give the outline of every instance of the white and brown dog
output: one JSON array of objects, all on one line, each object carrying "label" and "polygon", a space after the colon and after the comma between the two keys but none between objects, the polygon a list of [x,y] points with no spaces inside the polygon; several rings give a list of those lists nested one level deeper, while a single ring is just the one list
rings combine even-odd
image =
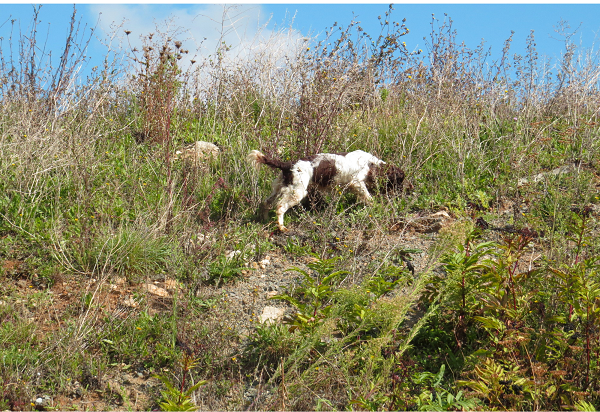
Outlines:
[{"label": "white and brown dog", "polygon": [[300,203],[307,195],[310,188],[315,187],[322,192],[326,192],[337,186],[347,187],[357,195],[361,201],[369,203],[373,200],[369,191],[377,188],[387,190],[401,189],[406,174],[400,168],[388,164],[369,153],[359,150],[347,153],[333,154],[324,153],[306,157],[296,161],[285,162],[268,156],[257,150],[252,150],[246,159],[257,169],[261,163],[282,171],[273,182],[271,195],[261,205],[263,219],[268,219],[268,210],[275,208],[279,228],[282,232],[287,230],[284,225],[284,214],[290,208]]}]

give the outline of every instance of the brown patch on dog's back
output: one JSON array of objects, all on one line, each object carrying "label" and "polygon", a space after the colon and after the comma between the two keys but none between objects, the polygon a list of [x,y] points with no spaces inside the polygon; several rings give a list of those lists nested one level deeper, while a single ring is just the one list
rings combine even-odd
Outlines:
[{"label": "brown patch on dog's back", "polygon": [[325,187],[330,186],[334,178],[337,173],[337,169],[335,165],[335,161],[327,159],[323,159],[314,169],[313,172],[312,181],[321,187]]}]

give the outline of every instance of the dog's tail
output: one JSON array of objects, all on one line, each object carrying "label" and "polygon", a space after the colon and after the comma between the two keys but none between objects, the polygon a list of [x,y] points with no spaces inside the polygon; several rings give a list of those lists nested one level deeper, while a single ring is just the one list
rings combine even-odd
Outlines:
[{"label": "dog's tail", "polygon": [[292,162],[284,162],[278,159],[275,159],[268,156],[257,150],[252,150],[247,157],[247,161],[256,169],[260,168],[260,164],[264,164],[270,167],[275,169],[279,169],[283,171],[290,170],[292,166]]},{"label": "dog's tail", "polygon": [[260,164],[264,164],[265,155],[258,150],[252,150],[247,156],[247,160],[249,164],[258,170],[260,168]]}]

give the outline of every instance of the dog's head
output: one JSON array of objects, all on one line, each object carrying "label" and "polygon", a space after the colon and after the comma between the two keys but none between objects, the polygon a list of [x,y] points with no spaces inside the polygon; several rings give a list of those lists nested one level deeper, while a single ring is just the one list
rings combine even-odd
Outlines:
[{"label": "dog's head", "polygon": [[402,190],[405,174],[403,170],[396,166],[389,164],[382,164],[378,165],[372,165],[366,180],[367,187],[371,190],[382,192],[394,192]]},{"label": "dog's head", "polygon": [[387,164],[382,167],[385,178],[385,185],[387,190],[398,191],[402,189],[405,176],[405,172],[397,166]]}]

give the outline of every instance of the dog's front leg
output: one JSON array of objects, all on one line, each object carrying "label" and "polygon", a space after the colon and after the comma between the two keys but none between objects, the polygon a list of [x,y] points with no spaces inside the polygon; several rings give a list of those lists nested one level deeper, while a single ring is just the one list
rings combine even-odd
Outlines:
[{"label": "dog's front leg", "polygon": [[361,201],[369,205],[373,203],[373,199],[368,190],[365,183],[362,181],[360,182],[354,182],[349,185],[351,190],[356,194]]},{"label": "dog's front leg", "polygon": [[274,180],[272,184],[272,191],[268,198],[266,199],[260,204],[258,212],[258,218],[261,222],[265,223],[269,222],[269,211],[273,209],[278,200],[281,196],[281,192],[283,185],[281,176],[280,176]]},{"label": "dog's front leg", "polygon": [[267,199],[260,204],[258,211],[258,215],[257,217],[259,221],[263,223],[267,223],[269,219],[269,210],[271,210],[271,207]]}]

